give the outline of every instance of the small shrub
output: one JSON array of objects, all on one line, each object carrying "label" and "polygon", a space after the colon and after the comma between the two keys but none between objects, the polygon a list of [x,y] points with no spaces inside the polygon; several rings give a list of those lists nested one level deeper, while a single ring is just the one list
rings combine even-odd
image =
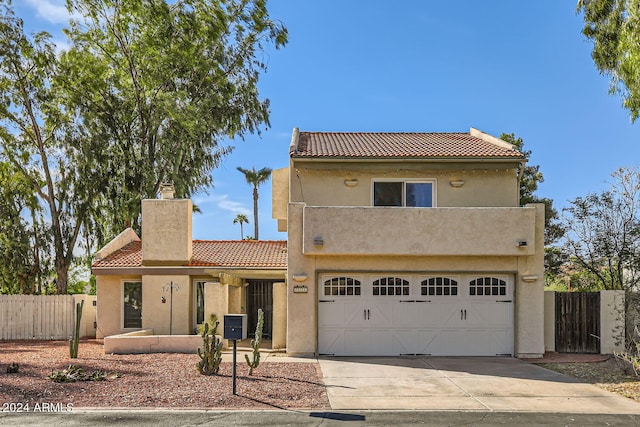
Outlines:
[{"label": "small shrub", "polygon": [[[622,368],[625,374],[628,375],[640,376],[640,343],[630,338],[629,341],[624,352],[614,352],[614,355]],[[635,332],[637,333],[637,328]]]},{"label": "small shrub", "polygon": [[15,362],[14,362],[7,366],[6,371],[8,373],[19,373],[19,365]]},{"label": "small shrub", "polygon": [[108,373],[102,370],[98,370],[88,374],[80,367],[76,365],[70,365],[69,367],[60,371],[53,371],[47,378],[55,382],[62,383],[62,382],[93,381],[102,381],[109,379],[118,378],[119,374],[115,372],[110,372]]}]

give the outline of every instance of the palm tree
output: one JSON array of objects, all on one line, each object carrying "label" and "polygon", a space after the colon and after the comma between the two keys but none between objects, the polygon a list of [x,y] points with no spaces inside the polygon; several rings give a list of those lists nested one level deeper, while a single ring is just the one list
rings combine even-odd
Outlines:
[{"label": "palm tree", "polygon": [[247,216],[243,214],[238,214],[234,220],[233,221],[234,224],[240,223],[241,233],[241,240],[244,239],[243,228],[243,223],[249,223]]},{"label": "palm tree", "polygon": [[250,170],[240,167],[236,169],[243,173],[248,184],[253,185],[254,221],[254,237],[257,241],[259,238],[258,215],[258,186],[268,180],[271,174],[272,169],[265,167],[257,171],[254,167]]}]

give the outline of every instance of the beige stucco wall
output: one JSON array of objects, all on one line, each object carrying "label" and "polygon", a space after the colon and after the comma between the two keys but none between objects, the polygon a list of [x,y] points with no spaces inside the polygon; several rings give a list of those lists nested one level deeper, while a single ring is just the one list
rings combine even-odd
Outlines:
[{"label": "beige stucco wall", "polygon": [[278,282],[273,284],[273,297],[272,342],[272,349],[282,349],[286,348],[287,318],[287,287],[285,282]]},{"label": "beige stucco wall", "polygon": [[533,255],[529,256],[518,257],[518,272],[515,293],[516,302],[515,333],[515,353],[517,357],[525,358],[532,357],[540,357],[544,352],[544,213],[544,204],[535,204],[526,206],[535,207],[536,212],[535,221],[535,243],[537,250]]},{"label": "beige stucco wall", "polygon": [[[436,207],[496,207],[517,206],[519,200],[516,169],[517,163],[474,164],[454,163],[442,163],[438,164],[405,162],[397,163],[378,162],[362,163],[313,163],[297,160],[292,162],[293,174],[289,180],[290,188],[290,202],[304,202],[309,206],[372,206],[372,182],[376,179],[434,179],[436,184]],[[453,187],[450,181],[464,181],[462,187]],[[282,203],[282,195],[278,192],[274,202]],[[344,181],[358,181],[356,186],[347,186]]]},{"label": "beige stucco wall", "polygon": [[[317,352],[317,275],[323,271],[376,271],[380,272],[397,271],[401,272],[414,271],[481,272],[510,274],[515,277],[514,350],[518,357],[538,356],[544,353],[543,256],[544,205],[529,205],[528,210],[534,213],[531,220],[534,224],[533,247],[538,248],[532,255],[508,256],[469,256],[379,255],[373,256],[362,254],[345,256],[340,254],[324,255],[303,254],[303,233],[305,203],[292,203],[289,207],[288,271],[287,308],[287,351],[293,354],[301,353],[308,354]],[[303,284],[309,288],[307,293],[293,294],[293,288],[296,284],[292,275],[306,274],[307,279]],[[349,234],[346,227],[342,239],[346,242],[362,242],[368,238],[367,234]],[[451,238],[455,238],[457,231],[454,223],[450,230]],[[395,236],[392,226],[386,225],[389,236]],[[483,223],[478,223],[477,227],[483,227]],[[525,275],[528,281],[522,280]]]},{"label": "beige stucco wall", "polygon": [[96,327],[93,325],[96,321],[96,307],[93,303],[97,300],[95,295],[79,294],[73,294],[74,304],[77,304],[84,300],[84,303],[82,307],[82,314],[79,332],[80,338],[96,338]]},{"label": "beige stucco wall", "polygon": [[192,252],[192,217],[193,205],[190,199],[148,199],[142,201],[142,239],[143,265],[183,265],[191,260]]},{"label": "beige stucco wall", "polygon": [[[205,283],[205,319],[208,320],[211,314],[215,314],[219,323],[217,330],[217,334],[223,336],[224,334],[224,315],[229,313],[229,290],[230,286],[226,284],[217,282]],[[223,340],[223,345],[226,349],[228,346],[228,340]]]},{"label": "beige stucco wall", "polygon": [[96,334],[96,338],[103,338],[106,336],[123,333],[130,331],[122,328],[123,292],[123,281],[142,281],[141,276],[126,276],[96,275],[96,300],[97,304],[96,311],[97,325]]},{"label": "beige stucco wall", "polygon": [[[142,278],[142,328],[152,328],[156,334],[163,335],[175,334],[173,335],[192,334],[192,317],[193,298],[190,276],[186,275],[158,276],[145,274]],[[171,309],[171,288],[173,283],[173,305]],[[164,296],[165,302],[161,302]],[[172,319],[170,330],[170,319]]]},{"label": "beige stucco wall", "polygon": [[600,291],[600,330],[601,340],[600,345],[602,354],[610,354],[617,352],[624,351],[625,347],[625,320],[624,316],[625,304],[625,295],[624,291],[618,290],[608,290],[604,291]]},{"label": "beige stucco wall", "polygon": [[[330,254],[357,255],[505,255],[517,256],[530,255],[536,253],[535,224],[536,209],[532,207],[524,208],[515,207],[505,208],[438,208],[434,209],[387,207],[307,207],[303,208],[303,253],[310,255],[326,255]],[[526,246],[518,247],[520,241],[527,242]],[[317,245],[316,239],[322,239],[322,246]]]},{"label": "beige stucco wall", "polygon": [[272,218],[278,220],[278,231],[286,232],[286,223],[289,195],[289,168],[280,168],[272,171],[271,177],[272,185]]},{"label": "beige stucco wall", "polygon": [[228,296],[229,300],[228,305],[228,313],[235,314],[242,314],[246,312],[244,305],[243,290],[243,286],[228,286]]}]

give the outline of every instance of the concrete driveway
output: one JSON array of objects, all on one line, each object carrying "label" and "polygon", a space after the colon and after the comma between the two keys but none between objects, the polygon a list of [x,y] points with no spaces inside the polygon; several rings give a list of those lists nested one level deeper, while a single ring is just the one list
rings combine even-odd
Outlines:
[{"label": "concrete driveway", "polygon": [[332,410],[360,409],[383,410],[446,410],[469,411],[521,411],[606,414],[640,414],[640,403],[628,399],[532,364],[514,358],[498,357],[330,357],[321,357],[319,360]]}]

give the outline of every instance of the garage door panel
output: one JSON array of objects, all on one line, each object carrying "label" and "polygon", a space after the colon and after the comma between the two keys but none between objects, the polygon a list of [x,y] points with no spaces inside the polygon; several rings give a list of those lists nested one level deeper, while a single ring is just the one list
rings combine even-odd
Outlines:
[{"label": "garage door panel", "polygon": [[484,326],[500,328],[510,323],[511,319],[511,309],[512,305],[508,303],[473,302],[466,305],[467,321],[471,324],[480,324]]},{"label": "garage door panel", "polygon": [[466,321],[464,317],[464,305],[459,302],[444,302],[439,304],[440,308],[441,315],[440,320],[440,325],[448,327],[462,327],[467,325]]},{"label": "garage door panel", "polygon": [[320,354],[343,354],[345,350],[344,347],[344,334],[342,329],[337,329],[323,328],[319,330],[318,337],[318,345],[320,350]]},{"label": "garage door panel", "polygon": [[[349,293],[349,287],[344,293],[339,287],[337,295],[321,296],[318,305],[318,353],[350,356],[361,355],[377,356],[411,354],[422,354],[456,356],[483,356],[513,354],[513,311],[511,276],[486,274],[476,275],[404,275],[401,279],[395,274],[360,274],[357,283],[361,291]],[[333,287],[351,283],[347,275],[328,279]],[[406,283],[410,283],[410,292],[407,296]],[[374,292],[373,283],[377,283],[378,291]],[[321,302],[325,298],[334,302]],[[396,292],[400,286],[402,293]]]},{"label": "garage door panel", "polygon": [[342,303],[320,301],[318,307],[318,323],[319,327],[331,327],[344,325],[346,321],[345,314],[345,305]]},{"label": "garage door panel", "polygon": [[389,326],[393,324],[393,318],[394,306],[398,303],[388,302],[379,302],[375,301],[375,302],[368,304],[366,310],[366,319],[368,327],[383,326]]},{"label": "garage door panel", "polygon": [[511,344],[510,331],[505,330],[486,329],[482,330],[472,330],[468,331],[467,338],[470,347],[468,350],[470,355],[481,356],[491,356],[496,355],[511,354]]},{"label": "garage door panel", "polygon": [[450,356],[457,355],[467,355],[467,350],[466,335],[467,331],[460,329],[443,329],[441,332],[441,339],[442,343],[440,355]]},{"label": "garage door panel", "polygon": [[394,335],[396,344],[396,354],[403,354],[430,355],[435,353],[439,353],[440,343],[440,331],[432,329],[404,329],[400,330],[396,330]]},{"label": "garage door panel", "polygon": [[398,355],[394,351],[394,339],[392,330],[360,329],[346,329],[344,332],[344,353],[339,353],[333,352],[332,354],[348,356],[370,355],[373,356],[385,356]]}]

